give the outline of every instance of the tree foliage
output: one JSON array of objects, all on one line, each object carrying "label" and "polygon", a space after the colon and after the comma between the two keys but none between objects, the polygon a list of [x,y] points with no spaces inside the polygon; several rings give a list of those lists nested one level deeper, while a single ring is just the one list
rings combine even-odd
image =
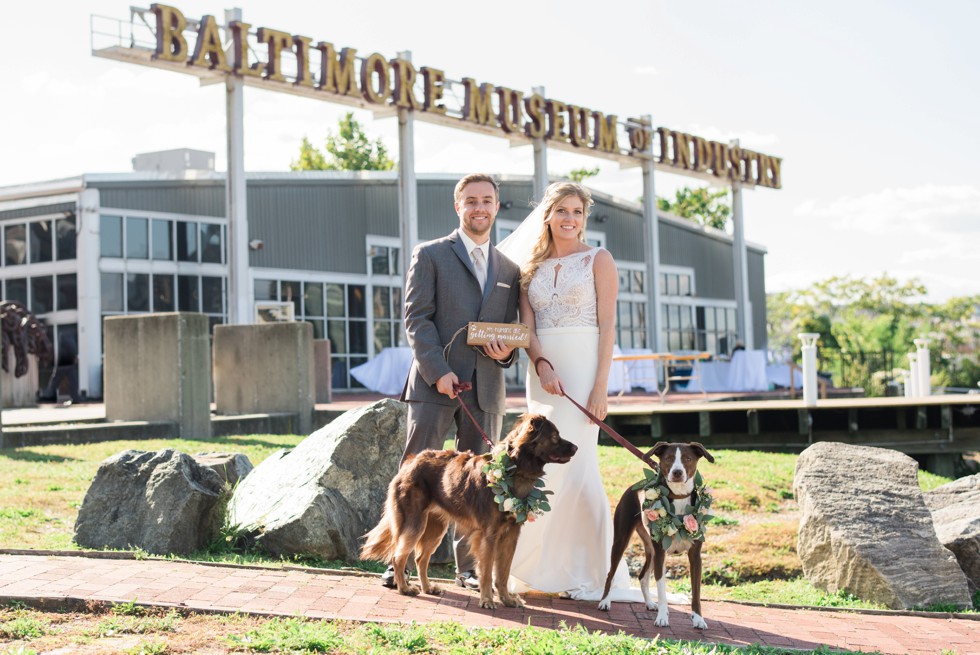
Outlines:
[{"label": "tree foliage", "polygon": [[371,141],[361,124],[355,119],[351,111],[338,121],[338,133],[328,132],[325,142],[324,151],[320,150],[304,137],[300,147],[299,158],[289,164],[292,171],[316,170],[392,170],[396,164],[390,157],[386,147],[380,138]]},{"label": "tree foliage", "polygon": [[583,167],[571,170],[566,177],[577,183],[581,183],[588,178],[597,176],[600,172],[600,168],[598,165],[591,169]]},{"label": "tree foliage", "polygon": [[934,383],[938,386],[961,386],[974,388],[977,384],[978,368],[977,359],[980,346],[980,295],[954,298],[942,303],[928,304],[923,300],[928,289],[916,278],[903,283],[886,274],[871,278],[836,276],[816,283],[808,289],[767,294],[767,311],[770,349],[792,357],[799,362],[800,352],[799,332],[812,332],[820,334],[818,346],[848,353],[893,352],[896,366],[905,367],[905,354],[915,350],[913,339],[923,337],[929,339],[934,361]]},{"label": "tree foliage", "polygon": [[684,187],[675,192],[675,198],[673,202],[661,197],[657,197],[657,205],[660,210],[666,211],[699,224],[721,230],[725,230],[732,213],[731,207],[728,201],[728,191],[724,190],[713,191],[706,187],[694,189]]}]

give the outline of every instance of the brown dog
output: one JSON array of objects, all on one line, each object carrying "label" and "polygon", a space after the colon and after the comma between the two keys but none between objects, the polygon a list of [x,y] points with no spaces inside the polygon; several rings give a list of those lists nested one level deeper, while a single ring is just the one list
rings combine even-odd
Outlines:
[{"label": "brown dog", "polygon": [[[610,609],[609,592],[614,574],[634,531],[640,536],[645,552],[645,560],[639,576],[641,589],[647,608],[652,611],[655,606],[649,596],[649,579],[653,554],[653,573],[657,583],[658,600],[655,624],[661,627],[669,626],[669,614],[664,574],[665,554],[687,553],[690,567],[692,622],[696,629],[706,629],[707,625],[701,615],[700,592],[702,568],[701,555],[702,541],[684,538],[678,533],[666,550],[660,541],[653,541],[643,513],[643,491],[637,491],[630,487],[621,498],[614,513],[614,541],[611,552],[611,564],[599,610]],[[714,463],[714,457],[699,443],[674,443],[658,442],[649,453],[657,457],[662,478],[670,492],[669,497],[673,503],[675,516],[683,516],[689,505],[695,501],[693,497],[698,463],[702,457]]]},{"label": "brown dog", "polygon": [[[405,569],[409,556],[414,552],[422,592],[437,595],[443,590],[430,582],[427,575],[429,559],[442,540],[450,522],[469,534],[471,548],[477,557],[481,607],[495,609],[492,582],[495,578],[500,601],[507,607],[523,607],[522,599],[507,590],[511,564],[521,527],[512,512],[501,511],[481,469],[491,460],[491,454],[475,455],[471,452],[427,450],[405,461],[389,486],[385,507],[379,524],[367,534],[360,558],[392,562],[398,592],[414,596],[421,590],[406,580]],[[525,499],[544,472],[545,463],[567,463],[577,450],[575,445],[563,439],[552,422],[540,415],[524,415],[503,442],[515,468],[512,472],[512,488],[514,496]]]}]

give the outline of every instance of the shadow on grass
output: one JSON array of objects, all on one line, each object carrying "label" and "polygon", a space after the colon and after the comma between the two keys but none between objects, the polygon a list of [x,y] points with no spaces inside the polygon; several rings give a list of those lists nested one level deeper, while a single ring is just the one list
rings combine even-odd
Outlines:
[{"label": "shadow on grass", "polygon": [[59,463],[73,461],[79,461],[78,459],[64,456],[36,453],[28,450],[5,449],[0,451],[0,459],[4,458],[14,460],[34,462],[54,462]]}]

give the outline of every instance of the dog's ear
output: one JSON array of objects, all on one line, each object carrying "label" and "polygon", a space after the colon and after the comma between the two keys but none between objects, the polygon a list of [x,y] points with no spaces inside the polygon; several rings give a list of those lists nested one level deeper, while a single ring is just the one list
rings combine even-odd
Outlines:
[{"label": "dog's ear", "polygon": [[652,454],[659,459],[663,454],[669,446],[669,443],[661,441],[656,443],[653,448],[647,454]]},{"label": "dog's ear", "polygon": [[542,429],[547,421],[546,417],[540,414],[526,414],[527,425],[527,429],[534,432],[536,437],[542,433]]},{"label": "dog's ear", "polygon": [[688,445],[700,456],[708,460],[709,462],[714,463],[714,458],[706,449],[701,443],[697,442],[692,442]]}]

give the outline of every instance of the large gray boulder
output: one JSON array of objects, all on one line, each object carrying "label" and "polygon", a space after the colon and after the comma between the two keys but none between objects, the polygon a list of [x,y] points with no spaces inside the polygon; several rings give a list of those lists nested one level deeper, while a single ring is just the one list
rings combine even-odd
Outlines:
[{"label": "large gray boulder", "polygon": [[74,541],[82,547],[124,549],[139,548],[153,554],[187,554],[200,548],[217,535],[224,503],[227,499],[225,482],[215,471],[199,464],[189,455],[169,449],[153,452],[130,450],[121,452],[102,462],[84,499],[75,524]]},{"label": "large gray boulder", "polygon": [[907,609],[942,604],[969,607],[971,603],[967,582],[952,553],[940,544],[918,485],[916,460],[896,451],[822,441],[807,448],[798,459],[795,472],[794,487],[801,514],[798,548],[805,576],[817,587],[832,592],[845,590],[863,599],[880,603],[894,609]]},{"label": "large gray boulder", "polygon": [[239,453],[206,452],[193,455],[194,460],[201,465],[214,470],[229,487],[234,487],[238,482],[252,471],[254,467],[246,455]]},{"label": "large gray boulder", "polygon": [[923,494],[926,505],[931,512],[937,536],[942,544],[954,553],[961,568],[969,580],[971,593],[975,593],[980,587],[980,474],[959,479]]},{"label": "large gray boulder", "polygon": [[236,488],[228,507],[228,523],[255,537],[258,544],[273,554],[310,554],[326,559],[355,559],[360,548],[362,535],[375,526],[381,515],[389,482],[395,475],[404,448],[407,408],[404,403],[384,398],[371,405],[347,412],[299,443],[294,449],[276,452],[258,465]]}]

